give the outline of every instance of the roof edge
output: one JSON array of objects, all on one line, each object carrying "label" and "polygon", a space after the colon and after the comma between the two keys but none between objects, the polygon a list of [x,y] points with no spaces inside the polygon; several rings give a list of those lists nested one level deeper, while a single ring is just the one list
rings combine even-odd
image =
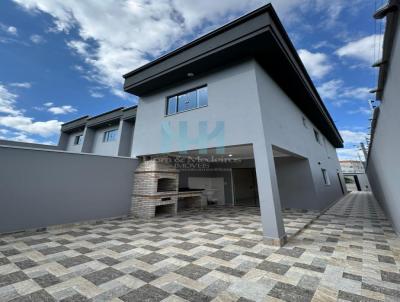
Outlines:
[{"label": "roof edge", "polygon": [[136,73],[155,65],[163,61],[196,45],[206,40],[215,36],[224,31],[258,15],[266,12],[269,10],[273,9],[272,5],[273,4],[269,3],[263,6],[262,6],[257,9],[246,14],[206,34],[201,36],[190,42],[170,52],[168,52],[164,55],[152,61],[129,72],[123,75],[124,80],[125,79],[131,76]]},{"label": "roof edge", "polygon": [[61,125],[62,127],[78,121],[81,120],[90,118],[89,117],[89,115],[85,115],[85,116],[80,117],[70,121],[66,122]]},{"label": "roof edge", "polygon": [[92,117],[88,118],[88,121],[108,114],[118,111],[121,111],[125,108],[123,107],[118,107],[118,108],[102,113]]}]

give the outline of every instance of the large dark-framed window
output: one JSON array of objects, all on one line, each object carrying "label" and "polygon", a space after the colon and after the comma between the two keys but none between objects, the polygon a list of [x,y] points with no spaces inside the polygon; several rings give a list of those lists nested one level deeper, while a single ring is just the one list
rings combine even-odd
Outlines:
[{"label": "large dark-framed window", "polygon": [[114,130],[105,131],[103,134],[103,142],[113,142],[117,140],[118,130],[119,129],[112,129]]},{"label": "large dark-framed window", "polygon": [[172,115],[183,112],[208,106],[208,89],[206,85],[171,96],[167,97],[166,102],[166,115]]}]

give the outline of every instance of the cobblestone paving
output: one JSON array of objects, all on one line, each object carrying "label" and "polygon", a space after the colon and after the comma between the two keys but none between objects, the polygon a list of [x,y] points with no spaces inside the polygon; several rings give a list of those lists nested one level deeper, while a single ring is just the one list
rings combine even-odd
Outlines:
[{"label": "cobblestone paving", "polygon": [[[400,241],[371,195],[364,193],[350,194],[313,222],[310,226],[291,238],[284,248],[273,248],[262,243],[258,210],[249,208],[215,209],[202,212],[187,212],[177,217],[165,217],[149,221],[131,220],[112,220],[37,233],[21,233],[0,237],[0,301],[136,301],[141,302],[166,301],[240,301],[400,301],[400,284],[399,263]],[[294,234],[318,214],[299,211],[285,211],[285,225]]]}]

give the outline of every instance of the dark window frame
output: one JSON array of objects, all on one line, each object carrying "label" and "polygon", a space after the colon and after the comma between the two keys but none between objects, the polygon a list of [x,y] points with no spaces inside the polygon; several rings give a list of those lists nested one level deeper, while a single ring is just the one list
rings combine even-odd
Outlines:
[{"label": "dark window frame", "polygon": [[79,134],[81,135],[76,135],[74,139],[74,145],[81,145],[83,140],[83,134]]},{"label": "dark window frame", "polygon": [[[182,113],[202,108],[208,107],[208,86],[206,83],[205,85],[197,86],[196,88],[192,88],[187,90],[167,96],[165,100],[165,107],[164,114],[165,112],[165,117],[171,116]],[[197,93],[197,99],[198,97],[198,90],[203,89],[203,88],[207,88],[207,104],[202,106],[199,106],[198,99],[197,100],[197,105],[196,107],[181,111],[179,111],[179,96],[185,95],[190,93],[191,92],[196,91]],[[169,100],[173,98],[176,97],[176,111],[173,113],[168,113],[169,105]]]},{"label": "dark window frame", "polygon": [[115,129],[104,131],[103,136],[102,142],[105,143],[115,142],[117,141],[117,137],[115,135],[115,139],[111,140],[108,138],[110,138],[109,134],[115,132],[117,135],[118,133],[118,128],[115,128]]},{"label": "dark window frame", "polygon": [[322,172],[324,183],[326,186],[331,186],[331,183],[329,175],[328,170],[324,168],[321,169]]},{"label": "dark window frame", "polygon": [[314,127],[313,131],[314,129],[314,135],[315,139],[317,142],[318,143],[321,145],[322,145],[321,140],[321,135],[318,130],[317,131]]}]

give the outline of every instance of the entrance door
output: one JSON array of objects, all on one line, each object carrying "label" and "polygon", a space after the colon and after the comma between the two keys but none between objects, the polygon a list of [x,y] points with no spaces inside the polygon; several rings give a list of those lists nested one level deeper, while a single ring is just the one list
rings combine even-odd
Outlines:
[{"label": "entrance door", "polygon": [[256,178],[255,168],[247,168],[245,169],[232,169],[234,189],[234,205],[243,206],[259,206],[257,183]]},{"label": "entrance door", "polygon": [[340,175],[340,173],[337,173],[338,178],[341,190],[343,195],[345,194],[345,193],[342,182]]},{"label": "entrance door", "polygon": [[354,175],[354,177],[357,188],[358,191],[362,191],[359,180],[357,175]]}]

